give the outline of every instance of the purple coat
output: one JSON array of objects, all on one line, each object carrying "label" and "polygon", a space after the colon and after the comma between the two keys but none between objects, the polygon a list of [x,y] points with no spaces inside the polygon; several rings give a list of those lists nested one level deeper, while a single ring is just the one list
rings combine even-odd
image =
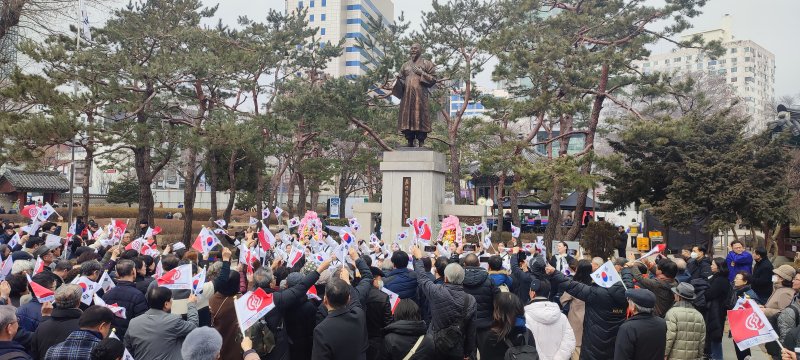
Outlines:
[{"label": "purple coat", "polygon": [[[731,250],[726,257],[726,263],[730,271],[728,277],[731,282],[739,272],[743,271],[749,274],[753,273],[752,272],[753,258],[749,252],[745,251],[741,254],[737,254]],[[730,264],[735,263],[735,266]]]}]

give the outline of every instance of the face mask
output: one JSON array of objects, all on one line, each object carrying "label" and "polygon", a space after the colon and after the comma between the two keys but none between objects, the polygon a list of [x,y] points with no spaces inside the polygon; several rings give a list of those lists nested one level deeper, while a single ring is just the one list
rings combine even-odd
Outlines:
[{"label": "face mask", "polygon": [[777,283],[778,281],[778,277],[777,275],[773,275],[772,277],[772,281],[773,283]]},{"label": "face mask", "polygon": [[382,280],[378,281],[377,285],[378,289],[384,288],[383,287],[384,285]]},{"label": "face mask", "polygon": [[692,252],[690,256],[692,259],[696,259],[698,257],[698,253],[694,252]]}]

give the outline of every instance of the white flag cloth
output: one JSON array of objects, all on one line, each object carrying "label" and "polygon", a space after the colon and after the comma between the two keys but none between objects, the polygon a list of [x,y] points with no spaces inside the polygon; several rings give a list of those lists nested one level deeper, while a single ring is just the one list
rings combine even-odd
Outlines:
[{"label": "white flag cloth", "polygon": [[299,217],[294,217],[290,219],[289,219],[287,224],[290,229],[293,228],[297,227],[300,225],[300,221]]},{"label": "white flag cloth", "polygon": [[62,238],[56,235],[51,234],[47,234],[45,241],[45,245],[49,247],[50,249],[54,249],[59,247],[62,245],[61,242]]},{"label": "white flag cloth", "polygon": [[512,237],[518,238],[520,236],[521,230],[520,228],[515,226],[514,224],[510,224],[512,232]]},{"label": "white flag cloth", "polygon": [[84,2],[81,0],[80,3],[80,15],[81,29],[77,31],[82,31],[82,36],[87,40],[92,42],[92,37],[91,35],[88,14],[88,12]]},{"label": "white flag cloth", "polygon": [[18,245],[21,240],[19,234],[20,233],[15,232],[11,239],[8,242],[8,246],[12,249]]},{"label": "white flag cloth", "polygon": [[220,228],[224,228],[227,224],[225,220],[223,219],[219,219],[214,221],[214,223]]},{"label": "white flag cloth", "polygon": [[271,213],[270,209],[269,208],[265,208],[263,209],[261,214],[262,220],[268,219],[270,217]]},{"label": "white flag cloth", "polygon": [[615,268],[611,261],[607,261],[594,272],[590,275],[595,283],[602,287],[609,288],[618,282],[622,281],[621,277]]},{"label": "white flag cloth", "polygon": [[166,273],[157,279],[157,285],[171,289],[179,289],[192,290],[192,268],[191,264],[186,264],[166,272]]},{"label": "white flag cloth", "polygon": [[[126,348],[123,355],[122,360],[134,360],[134,359],[127,349],[128,348]],[[119,340],[112,328],[112,331],[109,337]]]},{"label": "white flag cloth", "polygon": [[10,255],[6,260],[2,262],[2,267],[0,267],[0,281],[5,280],[6,277],[10,275],[12,268],[13,264],[13,260]]},{"label": "white flag cloth", "polygon": [[267,294],[262,288],[258,288],[254,291],[248,292],[238,299],[235,300],[235,311],[240,328],[243,333],[256,322],[264,316],[275,307],[272,300],[273,296],[272,294]]},{"label": "white flag cloth", "polygon": [[280,207],[276,206],[274,210],[274,213],[276,217],[276,219],[280,220],[281,216],[282,215],[284,211]]},{"label": "white flag cloth", "polygon": [[396,308],[399,303],[400,300],[399,295],[384,287],[383,286],[380,290],[385,293],[389,296],[389,298],[391,309],[392,314],[394,314]]},{"label": "white flag cloth", "polygon": [[48,203],[46,203],[43,207],[39,208],[38,214],[37,215],[37,219],[43,222],[46,222],[50,216],[57,213],[53,207]]},{"label": "white flag cloth", "polygon": [[93,299],[95,305],[102,306],[107,308],[112,311],[112,313],[119,318],[126,319],[126,309],[117,305],[116,303],[112,304],[108,304],[100,297],[95,293]]},{"label": "white flag cloth", "polygon": [[287,261],[289,265],[293,267],[297,262],[303,258],[304,254],[304,250],[301,248],[295,247],[293,246],[290,254],[288,254],[288,258]]},{"label": "white flag cloth", "polygon": [[360,225],[358,222],[357,218],[353,217],[354,218],[349,219],[349,226],[353,231],[357,231],[360,229]]},{"label": "white flag cloth", "polygon": [[203,227],[191,247],[204,254],[208,254],[208,252],[216,246],[220,244],[220,242],[215,234],[207,228]]},{"label": "white flag cloth", "polygon": [[203,290],[203,285],[206,281],[206,268],[202,268],[199,273],[193,277],[193,279],[192,284],[195,295],[201,295]]},{"label": "white flag cloth", "polygon": [[259,223],[259,220],[253,217],[250,217],[249,220],[249,225],[255,225]]},{"label": "white flag cloth", "polygon": [[105,271],[101,277],[99,281],[100,287],[104,290],[102,291],[107,292],[116,286],[112,279],[111,278],[108,273],[108,271]]},{"label": "white flag cloth", "polygon": [[81,302],[86,305],[91,305],[95,292],[100,289],[100,285],[84,276],[79,276],[81,277],[76,278],[72,283],[80,286],[83,292],[81,298]]}]

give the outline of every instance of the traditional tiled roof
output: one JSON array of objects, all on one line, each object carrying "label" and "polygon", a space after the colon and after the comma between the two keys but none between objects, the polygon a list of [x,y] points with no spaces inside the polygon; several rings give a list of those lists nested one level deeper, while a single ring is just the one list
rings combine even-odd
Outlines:
[{"label": "traditional tiled roof", "polygon": [[7,169],[0,177],[0,183],[7,181],[18,191],[60,192],[65,192],[69,191],[69,182],[67,178],[59,172],[53,171],[27,171]]}]

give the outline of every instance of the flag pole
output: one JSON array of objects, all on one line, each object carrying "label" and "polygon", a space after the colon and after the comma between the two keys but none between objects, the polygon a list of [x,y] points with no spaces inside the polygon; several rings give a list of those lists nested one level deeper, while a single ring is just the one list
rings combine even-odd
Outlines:
[{"label": "flag pole", "polygon": [[[75,136],[73,136],[71,140],[71,151],[70,174],[70,189],[69,194],[68,217],[68,224],[71,224],[73,220],[74,187],[74,174],[75,168],[74,164],[75,160]],[[75,57],[80,50],[81,13],[82,5],[82,0],[78,0],[78,8],[76,14],[76,46]],[[77,99],[78,88],[77,71],[74,81],[74,95]],[[78,120],[80,120],[80,116],[78,116]]]}]

